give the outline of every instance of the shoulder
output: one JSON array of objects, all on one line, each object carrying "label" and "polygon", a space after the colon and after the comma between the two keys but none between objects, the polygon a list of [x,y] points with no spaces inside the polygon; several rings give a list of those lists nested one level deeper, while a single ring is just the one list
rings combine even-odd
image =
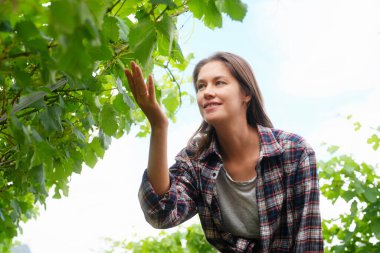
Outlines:
[{"label": "shoulder", "polygon": [[290,132],[279,129],[263,127],[264,126],[258,126],[258,127],[263,143],[268,145],[269,142],[271,146],[275,146],[281,151],[283,158],[287,160],[298,161],[303,158],[302,156],[314,154],[314,151],[310,145],[305,138],[295,133]]},{"label": "shoulder", "polygon": [[301,136],[295,133],[293,133],[278,129],[271,129],[273,134],[273,135],[277,141],[281,145],[285,148],[289,147],[298,148],[310,148],[311,150],[311,147],[304,137]]}]

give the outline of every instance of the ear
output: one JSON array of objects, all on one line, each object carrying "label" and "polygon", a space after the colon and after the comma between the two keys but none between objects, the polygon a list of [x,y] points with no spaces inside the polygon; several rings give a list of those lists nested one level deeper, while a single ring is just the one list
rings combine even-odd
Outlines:
[{"label": "ear", "polygon": [[244,102],[248,104],[249,104],[250,100],[251,102],[252,96],[250,95],[245,95],[243,99]]}]

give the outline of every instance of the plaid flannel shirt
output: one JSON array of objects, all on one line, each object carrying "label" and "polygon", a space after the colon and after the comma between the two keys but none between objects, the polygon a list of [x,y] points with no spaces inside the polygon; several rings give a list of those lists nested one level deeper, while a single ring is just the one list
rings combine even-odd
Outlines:
[{"label": "plaid flannel shirt", "polygon": [[191,151],[187,148],[183,149],[176,157],[176,162],[170,169],[170,190],[164,196],[160,196],[155,193],[148,179],[146,170],[139,191],[139,200],[146,219],[155,228],[167,228],[175,226],[198,214],[207,240],[217,249],[222,252],[303,252],[323,252],[323,244],[319,203],[319,190],[315,154],[311,147],[299,136],[279,130],[268,128],[258,125],[258,130],[260,138],[260,149],[259,160],[257,164],[257,181],[256,196],[258,204],[260,223],[260,240],[255,240],[237,237],[223,230],[221,225],[223,221],[217,198],[217,194],[215,185],[218,174],[223,165],[222,159],[214,137],[209,148],[203,152],[199,158],[191,160]]}]

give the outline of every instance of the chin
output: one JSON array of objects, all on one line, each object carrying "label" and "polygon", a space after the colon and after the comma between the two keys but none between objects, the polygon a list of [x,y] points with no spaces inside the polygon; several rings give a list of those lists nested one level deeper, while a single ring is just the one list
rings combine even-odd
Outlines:
[{"label": "chin", "polygon": [[210,116],[206,117],[203,117],[204,121],[208,123],[210,125],[214,127],[217,125],[222,123],[225,122],[226,119],[224,119],[220,117]]}]

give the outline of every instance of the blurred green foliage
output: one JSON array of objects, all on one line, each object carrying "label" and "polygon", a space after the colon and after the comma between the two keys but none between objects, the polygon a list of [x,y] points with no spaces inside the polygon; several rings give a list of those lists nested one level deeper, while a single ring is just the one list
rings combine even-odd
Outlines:
[{"label": "blurred green foliage", "polygon": [[[339,146],[331,146],[327,149],[331,155],[330,159],[318,163],[320,171],[319,176],[325,182],[320,188],[323,195],[334,204],[339,200],[344,201],[349,208],[346,213],[343,207],[339,216],[337,219],[327,219],[323,220],[323,233],[326,244],[325,251],[327,253],[331,252],[370,253],[380,253],[380,188],[379,190],[380,174],[378,164],[371,164],[359,161],[354,156],[345,154],[339,155]],[[372,135],[366,140],[369,145],[367,152],[372,148],[374,151],[378,151],[380,139],[380,127],[376,128],[371,128]],[[361,122],[354,122],[354,131],[360,131],[362,127]],[[351,119],[351,115],[347,118]]]},{"label": "blurred green foliage", "polygon": [[110,239],[107,241],[111,244],[110,248],[104,252],[108,253],[123,252],[146,253],[159,253],[163,252],[174,253],[194,253],[198,252],[207,253],[214,253],[218,252],[206,241],[201,226],[198,224],[194,224],[184,228],[180,228],[175,232],[169,234],[163,231],[156,237],[152,236],[144,238],[140,240],[134,241],[114,241]]}]

